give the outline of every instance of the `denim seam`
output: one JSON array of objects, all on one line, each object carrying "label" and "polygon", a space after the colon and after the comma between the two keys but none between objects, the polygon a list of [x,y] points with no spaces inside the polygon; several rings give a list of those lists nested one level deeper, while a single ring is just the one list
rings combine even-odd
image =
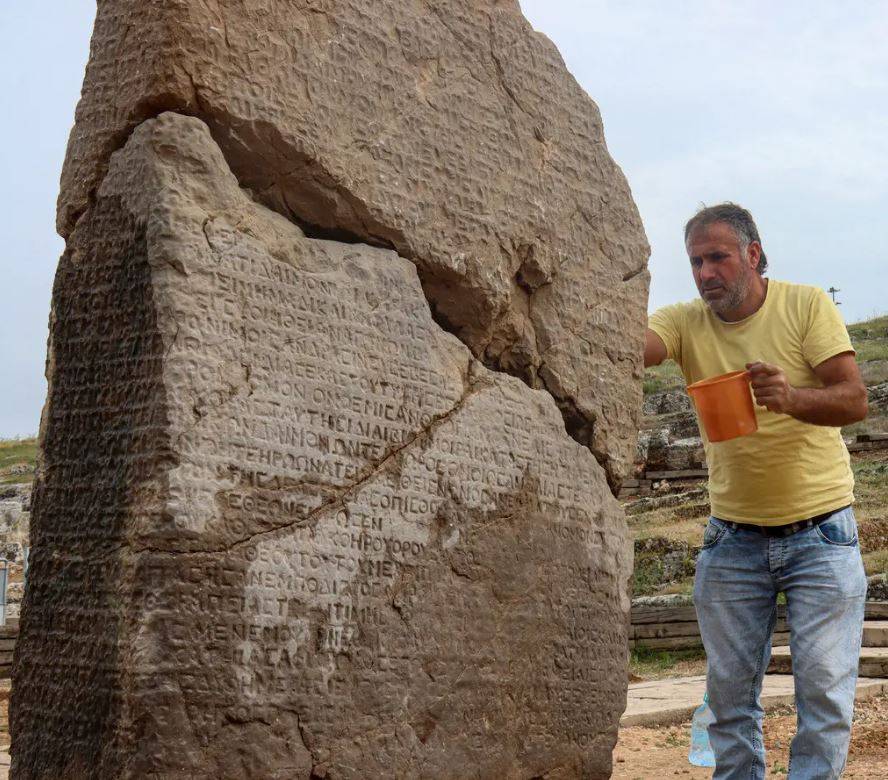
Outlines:
[{"label": "denim seam", "polygon": [[[858,545],[859,537],[856,521],[853,512],[849,506],[848,510],[851,514],[850,520],[854,529],[854,532],[851,540],[847,542],[838,542],[830,540],[823,532],[820,524],[814,526],[815,531],[820,540],[829,545],[837,547],[853,547]],[[829,517],[831,521],[833,516]]]},{"label": "denim seam", "polygon": [[827,544],[837,547],[852,547],[856,545],[858,541],[858,535],[856,532],[850,542],[836,542],[829,539],[821,530],[819,526],[815,526],[814,529],[820,539]]},{"label": "denim seam", "polygon": [[704,544],[701,546],[700,550],[706,550],[710,549],[719,543],[728,530],[728,527],[720,524],[711,524],[719,529],[713,541],[705,544],[705,529],[704,532]]},{"label": "denim seam", "polygon": [[[756,689],[764,682],[759,680],[764,664],[764,655],[771,642],[771,636],[776,623],[776,615],[777,611],[775,603],[768,621],[769,626],[761,652],[757,658],[755,670],[752,680],[752,686],[750,690],[750,699],[749,703],[750,709],[754,709],[756,698]],[[763,746],[759,744],[758,733],[758,722],[755,718],[751,720],[750,727],[750,740],[753,750],[753,760],[750,766],[749,780],[763,780],[763,775],[760,779],[755,774],[759,750]],[[764,761],[765,772],[767,768],[766,761]]]},{"label": "denim seam", "polygon": [[[854,669],[852,690],[856,691],[857,683],[859,676],[859,665]],[[848,750],[846,750],[843,762],[838,774],[839,778],[843,774],[847,764],[848,756]],[[859,649],[862,644],[864,620],[861,620],[859,634],[860,640],[857,644]],[[852,721],[853,719],[853,712],[856,702],[852,697]],[[858,654],[860,652],[858,648]]]}]

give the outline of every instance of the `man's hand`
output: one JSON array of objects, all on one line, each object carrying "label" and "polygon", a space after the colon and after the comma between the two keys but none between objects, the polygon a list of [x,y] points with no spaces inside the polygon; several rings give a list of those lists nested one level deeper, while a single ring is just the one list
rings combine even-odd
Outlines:
[{"label": "man's hand", "polygon": [[757,404],[764,407],[773,412],[792,415],[796,393],[796,389],[790,384],[783,369],[777,366],[762,362],[746,363],[746,369],[750,372],[752,389]]},{"label": "man's hand", "polygon": [[865,419],[868,410],[866,389],[861,379],[853,352],[844,352],[827,359],[812,368],[824,387],[793,387],[780,367],[759,361],[747,364],[756,403],[774,412],[787,414],[799,420],[812,424],[839,427]]}]

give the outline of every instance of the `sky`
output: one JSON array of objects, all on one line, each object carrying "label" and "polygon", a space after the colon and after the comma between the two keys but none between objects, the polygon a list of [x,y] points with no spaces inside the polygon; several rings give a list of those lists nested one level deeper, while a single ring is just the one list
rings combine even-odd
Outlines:
[{"label": "sky", "polygon": [[0,225],[4,239],[0,248],[0,438],[36,433],[46,392],[44,376],[52,280],[64,243],[55,232],[55,206],[62,163],[84,74],[95,5],[83,0],[49,0],[39,3],[0,1],[0,114],[0,166],[4,185],[0,190]]},{"label": "sky", "polygon": [[[757,222],[773,278],[837,288],[845,321],[854,322],[888,311],[888,250],[878,236],[888,207],[888,0],[849,4],[811,0],[705,0],[666,3],[661,0],[522,0],[521,7],[532,24],[556,43],[573,75],[600,107],[609,151],[626,174],[652,247],[650,309],[696,296],[682,242],[682,226],[700,205],[732,200],[751,210]],[[0,266],[0,437],[35,434],[46,390],[44,368],[52,279],[63,245],[53,226],[60,171],[86,62],[95,4],[84,0],[49,0],[43,3],[0,3],[0,83],[5,119],[0,125],[0,165],[6,185],[0,192],[0,214],[4,238]]]}]

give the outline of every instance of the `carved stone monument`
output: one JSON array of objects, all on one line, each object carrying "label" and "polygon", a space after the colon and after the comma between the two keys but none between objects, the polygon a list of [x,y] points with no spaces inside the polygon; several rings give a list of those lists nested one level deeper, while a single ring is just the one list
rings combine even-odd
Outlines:
[{"label": "carved stone monument", "polygon": [[19,778],[606,778],[624,697],[630,549],[621,510],[611,494],[632,449],[647,279],[645,240],[625,182],[605,150],[596,108],[569,76],[551,44],[532,31],[513,2],[322,2],[307,0],[195,4],[100,2],[91,58],[63,177],[59,225],[67,241],[54,286],[40,467],[33,500],[31,566],[16,654],[11,720],[14,775]]}]

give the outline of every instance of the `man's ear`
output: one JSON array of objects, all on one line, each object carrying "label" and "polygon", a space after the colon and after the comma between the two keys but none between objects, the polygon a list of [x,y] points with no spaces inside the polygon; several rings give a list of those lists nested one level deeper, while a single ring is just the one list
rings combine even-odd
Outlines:
[{"label": "man's ear", "polygon": [[747,261],[752,270],[757,270],[758,265],[762,254],[762,245],[757,241],[751,241],[747,247]]}]

